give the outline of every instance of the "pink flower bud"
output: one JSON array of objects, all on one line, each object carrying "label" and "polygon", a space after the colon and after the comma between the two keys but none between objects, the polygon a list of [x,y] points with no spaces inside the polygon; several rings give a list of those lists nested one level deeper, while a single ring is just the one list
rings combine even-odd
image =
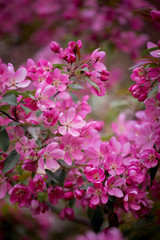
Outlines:
[{"label": "pink flower bud", "polygon": [[70,200],[74,198],[73,192],[69,191],[71,192],[65,192],[64,195],[64,200]]},{"label": "pink flower bud", "polygon": [[53,41],[52,41],[50,45],[50,48],[53,52],[58,53],[59,53],[59,50],[60,48],[57,42]]},{"label": "pink flower bud", "polygon": [[80,200],[84,195],[85,191],[82,189],[77,189],[76,191],[75,189],[74,195],[76,199]]},{"label": "pink flower bud", "polygon": [[72,188],[74,184],[72,184],[74,183],[70,181],[66,181],[64,184],[64,187],[67,188]]}]

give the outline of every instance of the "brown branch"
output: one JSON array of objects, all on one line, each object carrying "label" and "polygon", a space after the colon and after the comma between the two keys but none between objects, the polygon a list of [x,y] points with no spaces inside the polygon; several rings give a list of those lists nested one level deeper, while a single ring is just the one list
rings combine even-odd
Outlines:
[{"label": "brown branch", "polygon": [[7,116],[8,118],[16,122],[18,122],[18,120],[17,120],[12,117],[7,113],[2,110],[0,110],[0,112]]}]

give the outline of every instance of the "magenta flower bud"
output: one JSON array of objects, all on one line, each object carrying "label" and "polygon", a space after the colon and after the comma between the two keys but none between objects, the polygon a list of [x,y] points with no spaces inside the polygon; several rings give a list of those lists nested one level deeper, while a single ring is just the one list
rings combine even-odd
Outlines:
[{"label": "magenta flower bud", "polygon": [[74,198],[73,192],[69,191],[71,192],[65,192],[64,195],[64,200],[70,200]]},{"label": "magenta flower bud", "polygon": [[77,189],[76,191],[75,189],[74,195],[76,199],[80,200],[84,195],[85,191],[82,189]]},{"label": "magenta flower bud", "polygon": [[72,184],[74,183],[70,181],[66,181],[64,184],[64,187],[67,188],[72,188],[74,184]]},{"label": "magenta flower bud", "polygon": [[138,100],[141,102],[143,102],[147,97],[147,93],[143,93],[145,94],[141,94],[139,98],[138,96]]},{"label": "magenta flower bud", "polygon": [[154,10],[153,9],[150,13],[153,20],[156,21],[160,22],[160,11]]},{"label": "magenta flower bud", "polygon": [[72,208],[65,208],[61,211],[60,216],[60,218],[63,220],[66,218],[70,220],[73,220],[75,216],[74,213],[74,212]]},{"label": "magenta flower bud", "polygon": [[89,77],[92,75],[90,72],[85,71],[85,75]]},{"label": "magenta flower bud", "polygon": [[50,45],[50,49],[54,52],[57,53],[59,53],[59,51],[60,47],[58,43],[54,41],[52,41]]}]

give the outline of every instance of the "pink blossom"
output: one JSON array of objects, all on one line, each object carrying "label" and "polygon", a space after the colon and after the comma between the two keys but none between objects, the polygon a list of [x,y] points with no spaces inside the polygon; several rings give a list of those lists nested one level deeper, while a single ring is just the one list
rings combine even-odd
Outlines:
[{"label": "pink blossom", "polygon": [[4,175],[0,169],[0,199],[3,199],[7,193],[11,188],[11,186],[8,182],[7,180],[8,180]]},{"label": "pink blossom", "polygon": [[43,121],[45,125],[52,126],[56,124],[59,116],[59,110],[57,108],[53,108],[50,110],[45,110],[43,114]]},{"label": "pink blossom", "polygon": [[72,160],[81,160],[83,158],[83,154],[81,150],[81,146],[83,142],[83,138],[78,137],[74,137],[71,135],[67,134],[63,136],[61,146],[60,144],[60,148],[65,152],[64,159],[64,160],[68,165],[72,165]]},{"label": "pink blossom", "polygon": [[104,181],[105,177],[105,172],[103,168],[89,167],[89,166],[85,168],[85,173],[86,177],[90,182],[95,183],[100,183]]},{"label": "pink blossom", "polygon": [[[157,50],[153,51],[150,52],[151,57],[152,56],[158,58],[160,57],[160,49]],[[155,44],[151,42],[147,42],[147,47],[148,49],[155,48],[157,47],[158,49],[158,45]],[[160,10],[159,12],[159,17],[160,15]],[[150,12],[154,11],[156,10],[153,10]]]},{"label": "pink blossom", "polygon": [[94,50],[91,55],[91,59],[93,62],[93,67],[98,71],[106,70],[106,68],[104,64],[100,62],[105,55],[106,55],[104,51],[99,51],[100,48],[99,48],[95,50]]},{"label": "pink blossom", "polygon": [[27,87],[30,83],[32,81],[28,80],[25,80],[27,75],[27,73],[26,69],[21,67],[22,68],[19,68],[15,73],[13,65],[11,63],[8,67],[9,74],[9,78],[8,79],[5,83],[5,84],[8,88],[10,90],[18,89],[19,88],[23,88]]},{"label": "pink blossom", "polygon": [[41,192],[45,189],[46,185],[46,184],[43,179],[41,175],[37,174],[33,179],[33,181],[32,179],[29,183],[28,189],[32,192],[36,192],[35,193]]},{"label": "pink blossom", "polygon": [[21,156],[22,157],[24,158],[29,156],[33,151],[33,149],[35,146],[35,140],[33,139],[29,139],[25,136],[24,135],[21,139],[20,137],[19,143],[18,141],[15,145],[16,150]]},{"label": "pink blossom", "polygon": [[59,165],[57,161],[55,160],[62,159],[63,159],[64,155],[64,151],[58,148],[58,143],[54,142],[51,143],[46,147],[39,151],[39,155],[40,157],[39,161],[39,165],[41,169],[45,169],[46,167],[50,169],[55,169],[59,167]]},{"label": "pink blossom", "polygon": [[143,152],[142,153],[140,156],[140,158],[142,162],[143,165],[148,168],[152,168],[156,166],[157,166],[158,162],[158,159],[160,159],[160,154],[153,148],[149,149],[147,149]]},{"label": "pink blossom", "polygon": [[94,183],[94,187],[88,187],[87,190],[87,194],[92,195],[93,195],[90,200],[90,203],[94,205],[98,205],[100,201],[104,204],[106,204],[108,201],[108,197],[107,192],[105,188],[102,183]]},{"label": "pink blossom", "polygon": [[123,173],[125,169],[123,165],[123,160],[122,156],[117,156],[117,154],[113,153],[112,153],[108,155],[105,160],[104,165],[105,169],[109,171],[108,172],[109,174],[114,176],[117,175],[121,175]]},{"label": "pink blossom", "polygon": [[48,211],[48,206],[44,203],[42,203],[37,200],[33,199],[31,202],[31,208],[32,216],[36,216],[41,213],[44,213]]},{"label": "pink blossom", "polygon": [[56,186],[55,188],[51,187],[49,187],[47,191],[48,193],[48,197],[50,202],[54,205],[56,205],[58,203],[58,199],[62,199],[64,196],[64,195],[62,187]]},{"label": "pink blossom", "polygon": [[77,115],[76,116],[76,111],[74,107],[72,107],[65,113],[61,113],[59,116],[59,121],[62,126],[59,126],[58,129],[59,133],[63,134],[61,135],[66,135],[64,134],[68,133],[73,136],[76,137],[80,135],[80,132],[78,130],[85,126],[86,122],[83,120],[81,116]]},{"label": "pink blossom", "polygon": [[60,217],[63,221],[66,217],[68,220],[73,220],[75,216],[74,213],[74,212],[72,208],[67,208],[69,207],[65,208],[61,211],[60,216]]},{"label": "pink blossom", "polygon": [[117,178],[117,179],[113,176],[110,177],[106,180],[105,185],[107,192],[109,195],[118,197],[119,198],[123,197],[124,195],[121,189],[117,187],[123,186],[122,185],[127,181],[123,178]]},{"label": "pink blossom", "polygon": [[131,210],[135,210],[136,211],[140,209],[141,208],[140,204],[145,195],[145,193],[141,191],[140,191],[137,189],[129,189],[128,188],[127,193],[124,197],[124,207],[127,211]]},{"label": "pink blossom", "polygon": [[28,207],[30,205],[32,198],[31,194],[26,186],[18,184],[16,184],[9,192],[10,198],[10,202],[14,205],[17,201],[19,206],[20,207]]},{"label": "pink blossom", "polygon": [[55,106],[55,105],[54,101],[50,99],[55,93],[55,89],[54,86],[50,85],[45,84],[47,83],[42,83],[44,84],[39,88],[36,90],[35,97],[37,101],[37,107],[42,111],[48,110],[46,109],[49,108],[54,108]]},{"label": "pink blossom", "polygon": [[[57,68],[56,67],[53,71],[52,82],[47,82],[48,83],[52,83],[56,90],[61,92],[62,91],[66,90],[67,84],[69,80],[68,81],[68,76],[65,74],[61,74],[61,71]],[[45,80],[47,81],[47,79]]]}]

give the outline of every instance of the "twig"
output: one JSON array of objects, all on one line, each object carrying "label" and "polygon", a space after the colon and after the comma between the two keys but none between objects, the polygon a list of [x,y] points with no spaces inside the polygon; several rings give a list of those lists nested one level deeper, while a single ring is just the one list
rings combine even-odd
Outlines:
[{"label": "twig", "polygon": [[7,113],[2,110],[0,110],[0,112],[7,116],[8,118],[16,122],[18,122],[18,120],[17,120],[12,117]]}]

